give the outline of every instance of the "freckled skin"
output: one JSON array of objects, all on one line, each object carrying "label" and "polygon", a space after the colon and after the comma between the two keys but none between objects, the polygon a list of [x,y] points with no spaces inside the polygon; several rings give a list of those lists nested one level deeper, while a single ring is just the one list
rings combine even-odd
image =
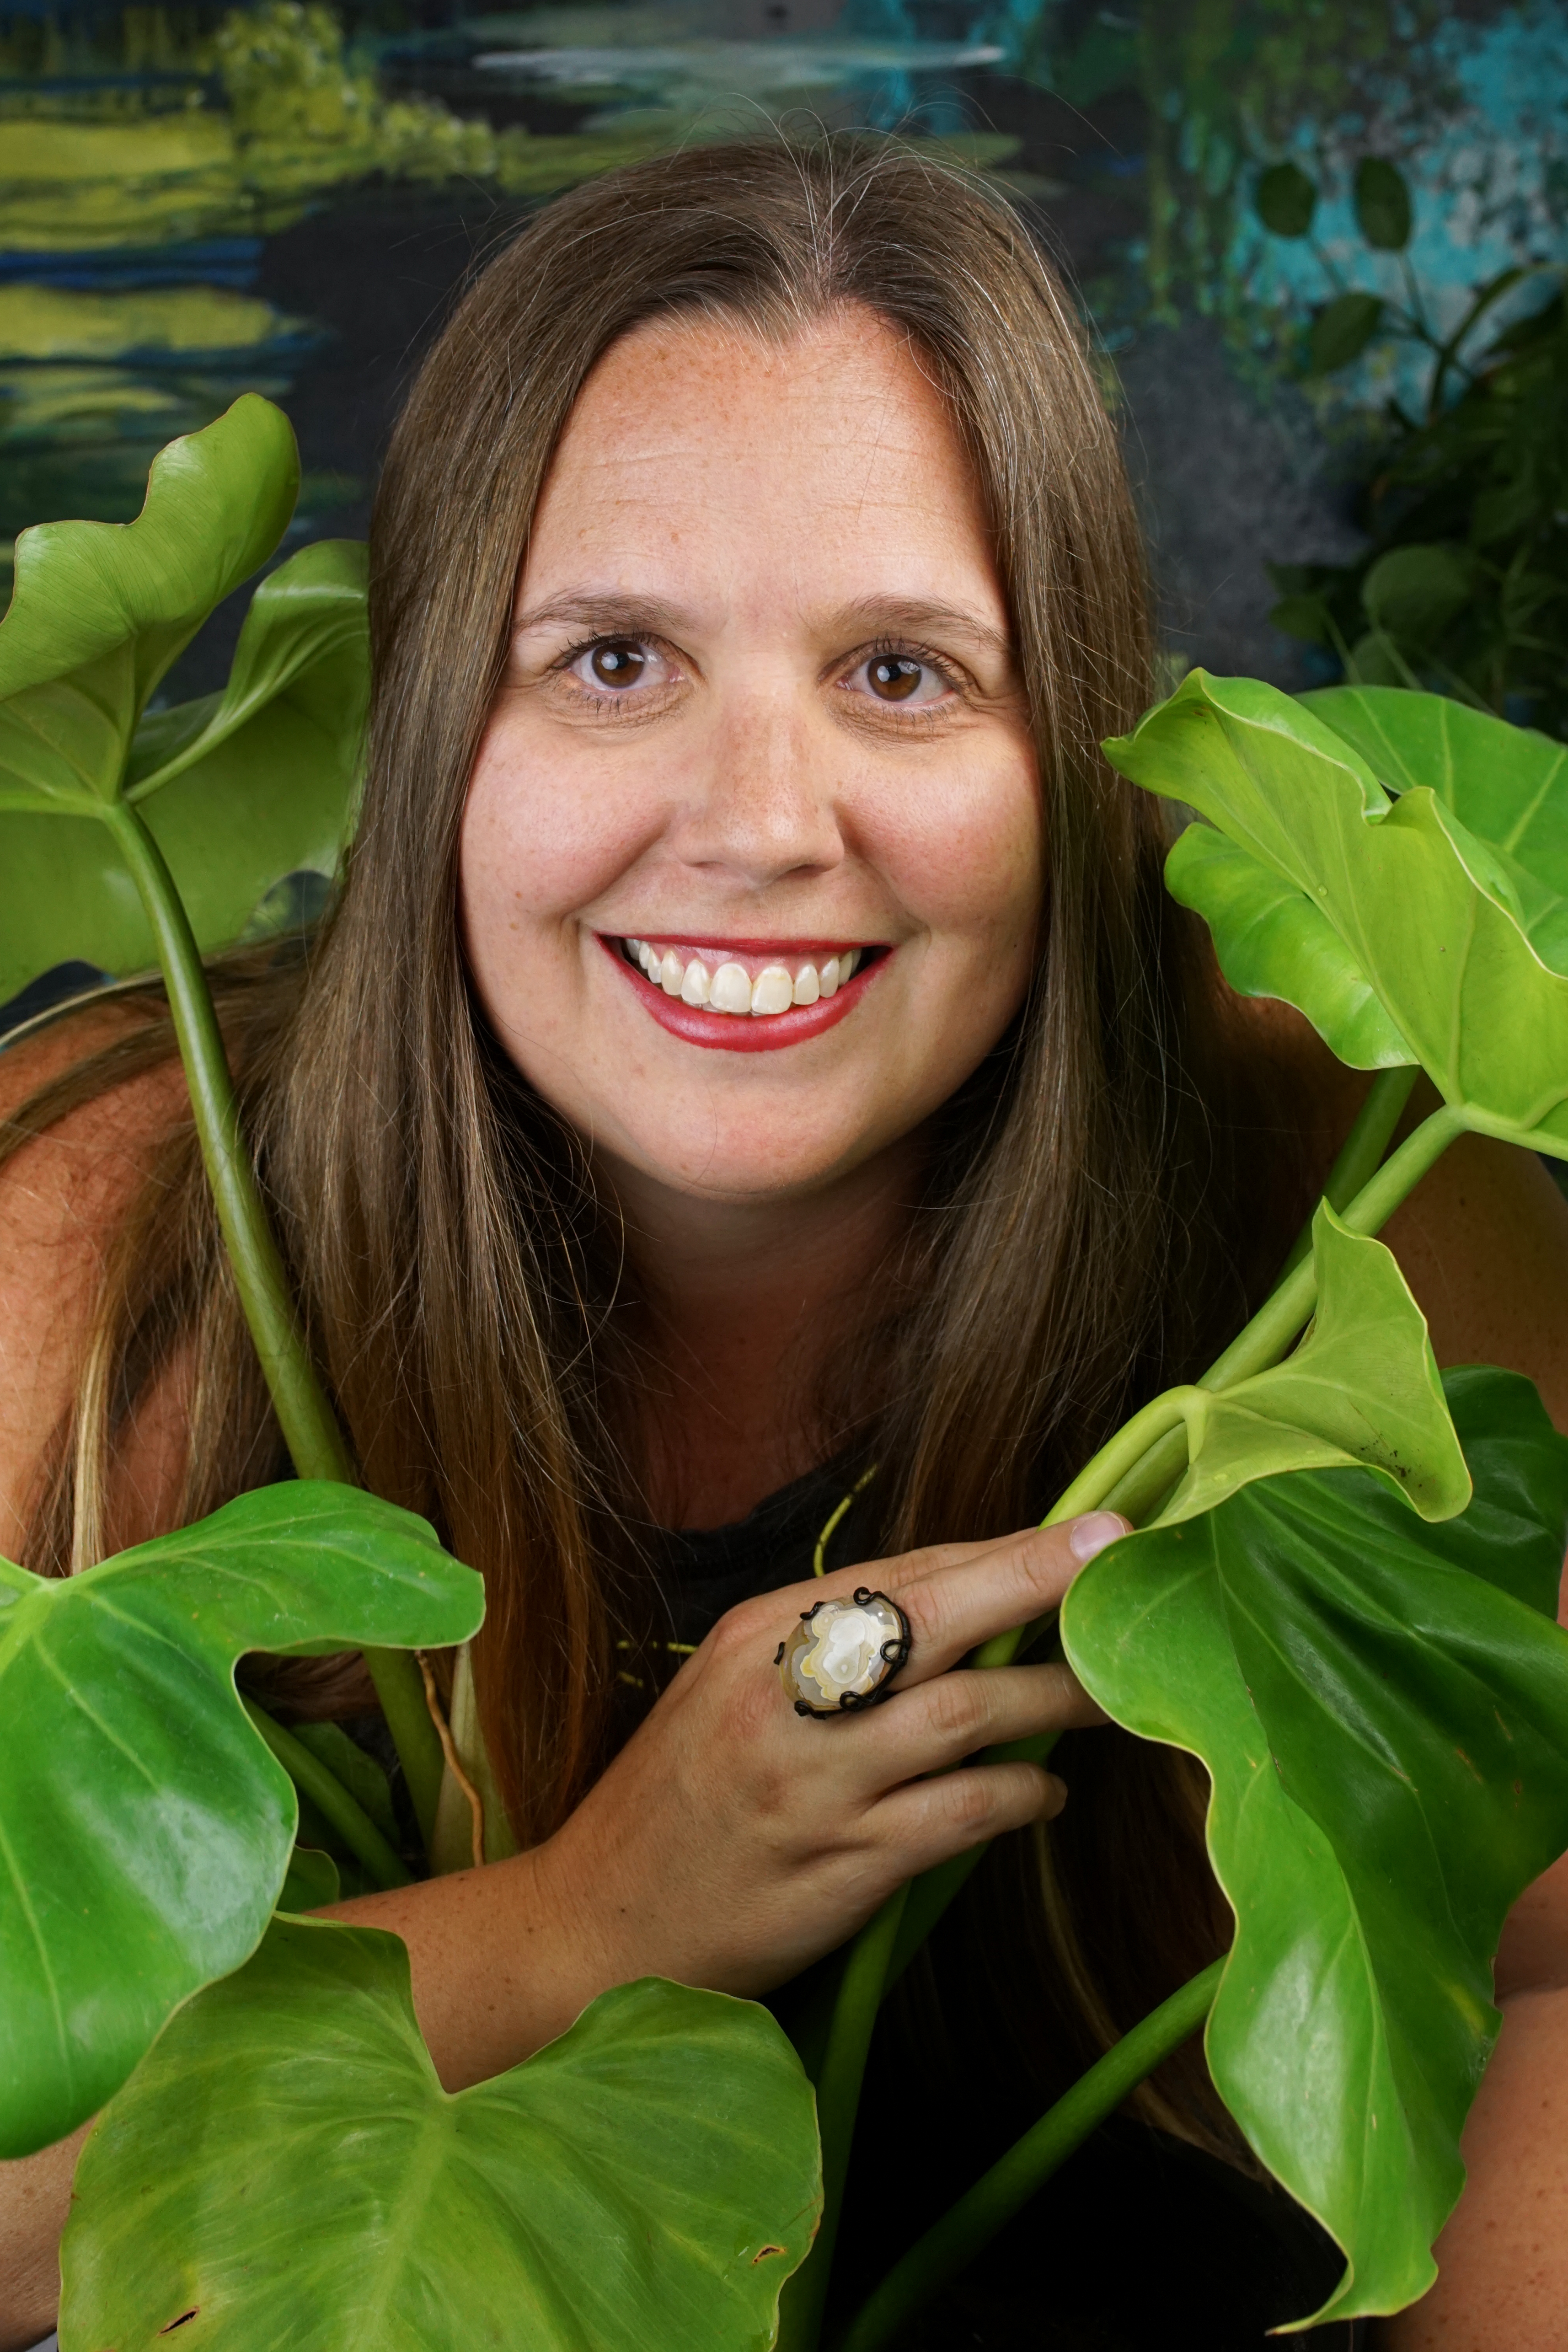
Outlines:
[{"label": "freckled skin", "polygon": [[[1005,642],[1009,625],[973,479],[937,396],[894,334],[857,315],[824,325],[782,350],[708,326],[644,329],[612,350],[585,388],[556,455],[519,585],[519,615],[585,594],[625,611],[657,602],[662,685],[636,709],[601,713],[556,665],[586,633],[580,623],[524,625],[475,769],[461,847],[467,950],[483,1002],[517,1064],[595,1147],[620,1185],[734,1202],[818,1192],[896,1148],[960,1083],[1001,1034],[1022,999],[1032,958],[1043,861],[1035,761]],[[876,941],[895,950],[852,1014],[819,1038],[774,1054],[699,1050],[657,1028],[600,945],[600,935]],[[953,617],[923,622],[917,643],[963,673],[960,689],[908,709],[880,704],[864,684],[867,654],[887,642],[886,607],[944,605]]]}]

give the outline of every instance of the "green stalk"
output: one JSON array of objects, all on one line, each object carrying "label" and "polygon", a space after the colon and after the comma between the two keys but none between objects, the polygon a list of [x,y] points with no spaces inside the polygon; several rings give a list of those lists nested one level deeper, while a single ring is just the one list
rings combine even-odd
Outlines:
[{"label": "green stalk", "polygon": [[[1316,1295],[1315,1276],[1309,1260],[1287,1274],[1266,1304],[1197,1383],[1208,1391],[1222,1391],[1281,1360],[1312,1311]],[[1354,1234],[1374,1236],[1454,1140],[1468,1129],[1465,1113],[1444,1105],[1420,1123],[1343,1210],[1342,1220]]]},{"label": "green stalk", "polygon": [[411,1874],[388,1840],[336,1776],[313,1752],[248,1699],[242,1700],[250,1721],[301,1794],[311,1801],[382,1890],[411,1885]]},{"label": "green stalk", "polygon": [[786,2285],[781,2299],[778,2352],[812,2352],[819,2342],[861,2090],[870,2042],[908,1892],[907,1885],[892,1896],[851,1946],[817,2085],[818,2119],[821,2143],[824,2199],[822,2222],[806,2262]]},{"label": "green stalk", "polygon": [[[1338,1213],[1361,1192],[1381,1163],[1420,1073],[1417,1065],[1407,1065],[1378,1073],[1329,1171],[1322,1195]],[[1312,1217],[1309,1215],[1284,1262],[1281,1275],[1289,1274],[1312,1253]]]},{"label": "green stalk", "polygon": [[[841,2135],[846,2153],[873,2018],[851,1993],[862,1946],[879,1990],[903,1970],[986,1851],[983,1844],[915,1882],[908,1935],[899,1935],[911,1894],[902,1889],[862,1931],[852,1946],[830,2040],[826,2072],[841,2065],[845,2085],[852,2085],[850,2128]],[[1136,1518],[1127,1501],[1142,1495],[1151,1506],[1179,1474],[1186,1455],[1180,1389],[1155,1400],[1113,1437],[1077,1477],[1042,1524],[1050,1525],[1112,1503]],[[1268,1369],[1284,1356],[1314,1309],[1316,1276],[1310,1257],[1286,1273],[1271,1296],[1197,1384],[1213,1392]],[[1463,1112],[1444,1106],[1424,1121],[1367,1180],[1343,1210],[1343,1221],[1354,1234],[1374,1234],[1467,1125]],[[1358,1173],[1396,1090],[1392,1083],[1378,1096],[1376,1111],[1365,1111],[1337,1164]],[[977,1666],[1006,1665],[1040,1632],[1044,1620],[987,1643],[975,1655]],[[817,2284],[811,2332],[782,2335],[779,2352],[813,2352],[826,2282],[824,2263]],[[837,2224],[837,2199],[824,2154],[824,2218],[821,2234],[831,2247]],[[983,1761],[1001,1760],[1024,1751],[1016,1746],[988,1752]],[[796,2281],[810,2280],[818,2269],[815,2251]]]},{"label": "green stalk", "polygon": [[835,2352],[875,2352],[968,2265],[1088,2136],[1111,2115],[1143,2080],[1200,2027],[1212,2006],[1226,1962],[1222,1958],[1187,1983],[1124,2036],[922,2237],[879,2284],[835,2346]]},{"label": "green stalk", "polygon": [[[353,1464],[298,1326],[287,1276],[245,1142],[222,1037],[198,948],[175,883],[152,833],[137,811],[121,803],[107,805],[102,813],[134,881],[155,941],[206,1172],[243,1308],[290,1458],[300,1477],[357,1484]],[[415,1662],[399,1650],[370,1649],[363,1653],[403,1769],[422,1834],[429,1846],[444,1759]]]}]

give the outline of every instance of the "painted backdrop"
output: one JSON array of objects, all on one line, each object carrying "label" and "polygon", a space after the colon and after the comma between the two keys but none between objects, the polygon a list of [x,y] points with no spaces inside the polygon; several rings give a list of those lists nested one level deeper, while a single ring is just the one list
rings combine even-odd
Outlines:
[{"label": "painted backdrop", "polygon": [[[1568,515],[1559,275],[1568,209],[1568,0],[1438,5],[1427,0],[592,0],[486,16],[452,0],[117,6],[101,0],[0,0],[0,559],[28,522],[68,514],[129,519],[153,449],[252,387],[284,404],[298,429],[307,477],[294,539],[362,531],[368,491],[400,388],[462,274],[534,204],[616,161],[770,120],[893,126],[968,157],[1039,213],[1096,326],[1154,540],[1169,660],[1304,683],[1342,671],[1434,682],[1561,729]],[[173,700],[214,683],[226,661],[222,614],[168,684]]]}]

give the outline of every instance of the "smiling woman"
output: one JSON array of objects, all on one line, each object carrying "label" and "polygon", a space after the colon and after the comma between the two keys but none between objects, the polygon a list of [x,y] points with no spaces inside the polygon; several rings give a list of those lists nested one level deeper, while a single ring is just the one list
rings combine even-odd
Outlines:
[{"label": "smiling woman", "polygon": [[[598,1992],[648,1975],[777,2002],[810,2047],[820,1964],[915,1874],[998,1841],[893,2002],[873,2065],[833,2283],[844,2308],[1092,2055],[1223,1950],[1231,1924],[1202,1849],[1203,1780],[1188,1758],[1111,1730],[1063,1662],[961,1671],[979,1645],[1047,1612],[1125,1523],[1105,1510],[1040,1531],[1048,1500],[1132,1404],[1195,1374],[1276,1268],[1347,1109],[1295,1028],[1244,1015],[1160,883],[1162,818],[1100,755],[1151,698],[1140,558],[1115,446],[1070,307],[1016,216],[962,176],[874,142],[703,149],[614,175],[541,215],[472,288],[415,386],[387,463],[371,537],[374,700],[363,816],[340,903],[305,959],[230,966],[218,992],[246,1118],[305,1313],[366,1485],[423,1515],[486,1580],[486,1626],[442,1684],[457,1735],[448,1800],[479,1783],[486,1863],[338,1907],[405,1938],[421,2024],[449,2089],[485,2081],[562,2032]],[[17,1055],[1,1201],[13,1286],[0,1341],[0,1498],[23,1558],[57,1572],[204,1513],[287,1466],[216,1240],[161,1005],[149,992]],[[1172,2309],[1203,2306],[1210,2343],[1239,2346],[1322,2300],[1340,2263],[1322,2232],[1256,2178],[1189,2045],[910,2343],[1039,2344],[1042,2270],[1063,2342],[1166,2341]],[[1480,1352],[1563,1381],[1563,1209],[1537,1166],[1500,1176],[1479,1144],[1448,1181],[1489,1204],[1509,1270],[1431,1276],[1446,1196],[1427,1192],[1403,1244],[1445,1359]],[[6,2347],[47,2324],[68,2158],[56,2150],[0,2180]],[[779,1684],[794,1630],[825,1601],[853,1634],[848,1719],[805,1720]],[[249,1662],[250,1685],[294,1719],[371,1713],[358,1661]],[[1520,1323],[1478,1329],[1475,1298],[1528,1300]],[[1006,1744],[1061,1736],[1064,1781]]]},{"label": "smiling woman", "polygon": [[673,1177],[712,1198],[802,1197],[894,1152],[913,1188],[920,1128],[994,1046],[1022,1003],[1034,962],[1043,848],[1033,746],[978,489],[941,397],[902,336],[858,309],[768,339],[725,324],[646,324],[613,346],[591,376],[556,450],[529,536],[507,666],[473,772],[459,855],[465,940],[476,991],[510,1060],[593,1146],[621,1202],[644,1225]]}]

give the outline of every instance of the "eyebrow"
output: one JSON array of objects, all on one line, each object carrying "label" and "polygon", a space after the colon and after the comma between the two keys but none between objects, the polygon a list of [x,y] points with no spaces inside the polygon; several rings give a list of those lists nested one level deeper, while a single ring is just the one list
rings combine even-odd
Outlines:
[{"label": "eyebrow", "polygon": [[565,594],[515,614],[513,625],[514,633],[544,626],[562,626],[677,635],[689,617],[661,598],[619,590],[585,590]]},{"label": "eyebrow", "polygon": [[[680,636],[692,617],[661,598],[622,590],[572,592],[516,614],[513,625],[516,634],[550,625]],[[963,607],[939,601],[873,596],[838,609],[825,617],[828,634],[853,640],[865,636],[955,628],[1004,661],[1012,659],[1014,649],[1009,636]]]}]

